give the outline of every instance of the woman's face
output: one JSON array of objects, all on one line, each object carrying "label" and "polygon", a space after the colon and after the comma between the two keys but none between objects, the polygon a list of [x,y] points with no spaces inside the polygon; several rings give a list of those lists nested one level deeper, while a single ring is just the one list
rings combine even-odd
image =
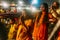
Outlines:
[{"label": "woman's face", "polygon": [[42,5],[41,4],[40,9],[41,11],[45,11],[45,7]]},{"label": "woman's face", "polygon": [[30,19],[26,20],[24,22],[26,26],[31,26],[32,22],[32,20]]}]

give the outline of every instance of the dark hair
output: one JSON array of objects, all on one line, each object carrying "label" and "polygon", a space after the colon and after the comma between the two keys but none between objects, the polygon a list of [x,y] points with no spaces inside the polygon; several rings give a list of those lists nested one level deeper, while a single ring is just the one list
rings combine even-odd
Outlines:
[{"label": "dark hair", "polygon": [[[44,21],[42,22],[48,21],[48,5],[49,4],[45,3],[40,4],[43,5],[45,8],[46,14],[44,18]],[[37,19],[37,22],[39,22],[39,18],[40,18],[42,14],[42,10],[41,13],[40,11]]]},{"label": "dark hair", "polygon": [[45,8],[46,12],[48,12],[48,4],[46,3],[42,3],[42,4]]},{"label": "dark hair", "polygon": [[24,23],[25,19],[26,20],[32,19],[33,21],[33,17],[28,15],[29,16],[24,17],[23,15],[21,18],[22,23]]},{"label": "dark hair", "polygon": [[21,18],[22,26],[23,24],[25,28],[28,29],[25,24],[24,21],[29,20],[29,19],[33,20],[32,16],[25,16],[27,17],[22,16]]}]

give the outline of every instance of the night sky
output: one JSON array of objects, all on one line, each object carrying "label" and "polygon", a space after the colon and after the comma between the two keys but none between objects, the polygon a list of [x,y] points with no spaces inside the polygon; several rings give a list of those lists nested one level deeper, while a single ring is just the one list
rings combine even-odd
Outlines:
[{"label": "night sky", "polygon": [[[46,2],[44,3],[48,3],[49,7],[50,5],[53,1],[60,1],[58,0],[37,0],[38,2],[38,3],[33,5],[33,6],[38,7],[42,4],[40,3]],[[30,5],[32,2],[32,0],[23,0],[21,1],[25,1],[24,2],[26,5]],[[19,0],[3,0],[5,1],[13,2],[17,3],[18,1]],[[2,1],[4,1],[2,0],[0,0]]]}]

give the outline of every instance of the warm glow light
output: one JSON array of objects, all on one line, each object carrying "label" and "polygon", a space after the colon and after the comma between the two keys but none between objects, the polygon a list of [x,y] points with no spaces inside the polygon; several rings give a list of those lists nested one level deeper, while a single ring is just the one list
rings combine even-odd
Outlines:
[{"label": "warm glow light", "polygon": [[7,2],[3,2],[1,3],[2,7],[7,8],[9,7],[9,4]]},{"label": "warm glow light", "polygon": [[18,1],[18,5],[23,6],[23,4],[24,6],[23,1]]},{"label": "warm glow light", "polygon": [[17,12],[18,12],[22,11],[22,7],[17,7]]},{"label": "warm glow light", "polygon": [[23,4],[23,2],[21,1],[19,1],[19,4]]},{"label": "warm glow light", "polygon": [[34,12],[37,10],[36,7],[32,7],[31,9],[33,13]]}]

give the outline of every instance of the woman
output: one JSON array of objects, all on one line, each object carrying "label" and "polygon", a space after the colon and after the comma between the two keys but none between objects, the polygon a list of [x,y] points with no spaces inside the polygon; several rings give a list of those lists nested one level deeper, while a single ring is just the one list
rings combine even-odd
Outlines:
[{"label": "woman", "polygon": [[13,19],[11,21],[10,19],[10,24],[11,26],[8,33],[8,40],[15,40],[16,38],[17,29],[18,29],[17,25],[18,25],[16,21],[18,20]]},{"label": "woman", "polygon": [[[56,39],[58,35],[57,34],[59,33],[59,30],[60,29],[59,26],[60,26],[60,24],[59,24],[59,19],[60,19],[60,8],[59,8],[59,3],[58,2],[53,2],[51,7],[50,7],[50,12],[55,19],[50,23],[50,26],[51,28],[48,29],[52,29],[51,31],[52,31],[48,39],[54,40],[54,38]],[[52,23],[54,23],[52,24]],[[53,29],[53,28],[55,28]],[[53,33],[53,32],[55,32]],[[57,25],[58,25],[58,26]],[[56,28],[56,29],[55,29]],[[53,35],[52,35],[53,34]]]},{"label": "woman", "polygon": [[48,5],[45,3],[43,3],[40,8],[41,9],[41,13],[40,11],[39,16],[36,17],[36,19],[34,27],[33,36],[33,40],[47,40],[47,36],[48,36],[47,32],[47,28],[48,24],[47,25],[48,19]]},{"label": "woman", "polygon": [[21,21],[22,22],[19,26],[17,33],[17,35],[16,40],[32,40],[32,34],[33,26],[32,28],[33,24],[33,21],[31,17],[29,16],[25,17],[27,16],[22,16]]}]

